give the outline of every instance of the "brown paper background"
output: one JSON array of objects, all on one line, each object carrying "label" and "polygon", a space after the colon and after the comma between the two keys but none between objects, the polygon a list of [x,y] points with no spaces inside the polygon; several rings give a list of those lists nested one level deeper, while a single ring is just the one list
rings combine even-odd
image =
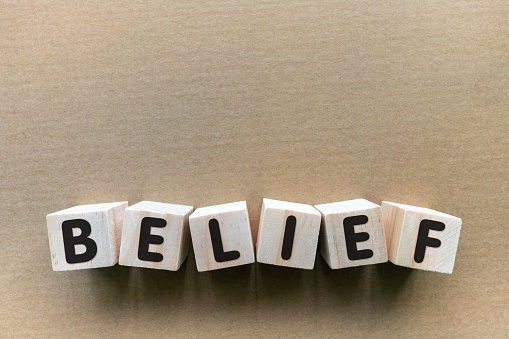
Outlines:
[{"label": "brown paper background", "polygon": [[[95,337],[102,336],[135,337],[253,337],[508,337],[509,319],[507,225],[508,216],[509,4],[506,0],[480,1],[202,1],[84,2],[29,1],[0,3],[0,261],[0,332],[2,337]],[[131,204],[144,200],[204,206],[247,199],[253,232],[256,233],[262,197],[315,204],[363,197],[377,203],[386,200],[432,208],[464,219],[454,273],[449,275],[413,270],[387,264],[332,271],[319,256],[312,272],[258,264],[198,274],[192,252],[179,272],[119,267],[69,272],[52,272],[44,215],[75,205],[126,200]]]}]

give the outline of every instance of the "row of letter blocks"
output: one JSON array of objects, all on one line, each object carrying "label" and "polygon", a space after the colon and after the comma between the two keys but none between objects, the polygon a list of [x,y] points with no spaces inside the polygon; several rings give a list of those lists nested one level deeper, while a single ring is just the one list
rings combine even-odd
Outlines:
[{"label": "row of letter blocks", "polygon": [[[177,271],[187,255],[191,239],[199,272],[254,263],[255,257],[246,201],[195,209],[189,206],[143,201],[131,206],[124,202],[78,206],[47,215],[47,222],[53,270],[58,271],[112,266],[116,264]],[[363,199],[359,199],[313,206],[269,199],[263,199],[257,242],[257,261],[261,263],[313,270],[317,248],[330,267],[334,269],[381,263],[389,261],[397,265],[452,274],[461,226],[461,219],[429,209],[383,201],[380,206]]]}]

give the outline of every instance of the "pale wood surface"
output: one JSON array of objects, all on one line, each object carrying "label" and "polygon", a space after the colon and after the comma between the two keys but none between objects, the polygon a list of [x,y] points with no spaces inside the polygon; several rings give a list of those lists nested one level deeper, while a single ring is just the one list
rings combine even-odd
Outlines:
[{"label": "pale wood surface", "polygon": [[[124,213],[127,206],[127,202],[117,202],[113,203],[107,203],[76,206],[46,215],[52,266],[54,271],[61,271],[93,268],[113,266],[118,262]],[[72,219],[83,219],[89,222],[91,229],[91,233],[89,237],[97,243],[97,253],[93,259],[83,263],[70,264],[66,262],[62,232],[62,222]],[[79,254],[80,248],[84,245],[77,245],[75,248],[76,253]]]},{"label": "pale wood surface", "polygon": [[[0,313],[0,333],[3,338],[162,338],[233,338],[332,338],[507,338],[509,321],[508,211],[509,117],[509,0],[406,1],[328,0],[313,1],[223,0],[80,1],[0,1]],[[363,197],[378,204],[384,200],[431,208],[460,217],[464,221],[452,276],[398,266],[391,263],[332,270],[318,254],[313,270],[301,270],[256,263],[225,270],[197,273],[193,250],[177,272],[120,266],[65,272],[52,272],[45,215],[71,206],[127,200],[132,204],[144,200],[171,202],[199,207],[246,200],[254,238],[257,234],[263,197],[315,205]]]},{"label": "pale wood surface", "polygon": [[[353,200],[317,205],[314,206],[322,213],[322,223],[320,231],[320,252],[322,256],[332,269],[336,269],[350,267],[382,263],[387,261],[387,254],[386,243],[382,218],[382,211],[380,206],[364,199],[355,199]],[[365,259],[351,260],[348,258],[345,239],[344,227],[343,222],[345,218],[360,215],[365,215],[368,219],[367,223],[354,226],[355,232],[365,232],[369,234],[369,240],[356,243],[358,250],[369,249],[373,251],[373,256]]]},{"label": "pale wood surface", "polygon": [[[313,269],[314,266],[319,234],[321,214],[312,206],[303,204],[269,199],[263,198],[257,242],[257,261],[261,263],[306,269]],[[296,220],[295,232],[291,256],[288,260],[284,260],[281,255],[285,231],[286,220],[290,216],[294,216]]]},{"label": "pale wood surface", "polygon": [[[119,261],[119,265],[161,269],[173,271],[178,270],[188,253],[190,239],[189,230],[188,219],[193,210],[192,206],[181,205],[147,201],[143,201],[128,207],[125,212],[122,233],[122,238]],[[138,258],[138,252],[140,236],[141,222],[144,217],[160,218],[168,222],[164,228],[151,227],[151,234],[158,235],[164,238],[163,244],[154,245],[154,244],[149,245],[149,251],[159,253],[163,255],[163,260],[160,262],[145,261]]]},{"label": "pale wood surface", "polygon": [[[453,269],[459,240],[462,221],[460,218],[430,209],[384,201],[383,200],[382,205],[384,225],[387,237],[387,244],[390,261],[397,265],[419,269],[444,273],[452,273]],[[440,240],[441,244],[438,248],[430,247],[426,248],[424,259],[421,263],[415,262],[414,257],[418,232],[420,224],[423,219],[435,220],[445,224],[445,229],[442,231],[429,230],[429,237],[435,238]]]},{"label": "pale wood surface", "polygon": [[[189,224],[198,272],[206,271],[254,263],[254,255],[253,244],[246,202],[242,201],[227,204],[198,208],[189,218]],[[225,262],[217,262],[214,257],[213,249],[209,229],[209,221],[216,218],[219,224],[224,251],[237,251],[241,254],[238,259]]]}]

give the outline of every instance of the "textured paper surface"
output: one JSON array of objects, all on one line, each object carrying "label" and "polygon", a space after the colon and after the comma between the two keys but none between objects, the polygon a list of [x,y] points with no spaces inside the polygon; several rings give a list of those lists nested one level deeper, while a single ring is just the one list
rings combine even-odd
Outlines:
[{"label": "textured paper surface", "polygon": [[[508,282],[508,221],[509,3],[504,0],[482,1],[204,1],[26,2],[0,3],[0,203],[1,275],[0,332],[3,337],[135,336],[341,337],[507,337],[509,319]],[[76,205],[128,200],[131,205],[143,199],[198,207],[247,200],[253,235],[256,235],[262,197],[313,204],[363,198],[378,204],[385,200],[432,208],[462,218],[463,223],[454,273],[447,275],[401,268],[390,264],[331,271],[319,255],[312,272],[258,264],[198,274],[192,253],[177,273],[125,267],[65,272],[52,272],[45,220],[46,214]]]}]

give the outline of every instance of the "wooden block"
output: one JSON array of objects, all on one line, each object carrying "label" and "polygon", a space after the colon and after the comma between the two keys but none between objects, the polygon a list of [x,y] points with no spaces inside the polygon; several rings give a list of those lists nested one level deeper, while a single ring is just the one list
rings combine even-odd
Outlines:
[{"label": "wooden block", "polygon": [[194,213],[189,217],[189,223],[197,267],[200,272],[254,263],[254,255],[252,239],[246,201],[232,203],[201,208],[196,209]]},{"label": "wooden block", "polygon": [[192,205],[188,206],[147,201],[143,201],[129,207],[125,211],[120,252],[119,265],[141,267],[177,271],[188,254],[189,242],[189,232],[188,219],[193,209]]},{"label": "wooden block", "polygon": [[122,228],[124,212],[129,203],[126,202],[107,203],[77,206],[47,215],[47,224],[53,271],[59,271],[94,268],[112,266],[118,263]]},{"label": "wooden block", "polygon": [[322,226],[320,232],[320,253],[332,269],[336,269],[357,266],[367,265],[387,262],[388,258],[382,218],[382,211],[380,206],[364,199],[356,199],[347,201],[324,204],[315,206],[322,214]]},{"label": "wooden block", "polygon": [[267,199],[263,199],[258,235],[257,246],[257,261],[261,263],[306,269],[313,269],[316,255],[320,225],[321,215],[313,206],[304,204]]},{"label": "wooden block", "polygon": [[430,209],[383,201],[382,203],[383,219],[386,235],[389,260],[396,265],[444,273],[452,273],[457,249],[462,221],[456,217]]}]

